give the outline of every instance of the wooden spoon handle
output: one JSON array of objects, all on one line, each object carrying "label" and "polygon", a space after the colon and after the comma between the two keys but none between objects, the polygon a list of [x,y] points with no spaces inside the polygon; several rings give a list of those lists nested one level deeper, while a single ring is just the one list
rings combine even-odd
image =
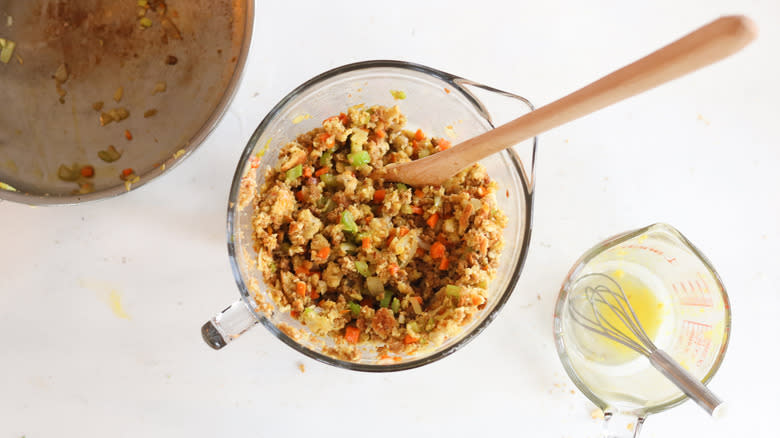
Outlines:
[{"label": "wooden spoon handle", "polygon": [[[428,184],[439,184],[462,169],[479,160],[541,133],[677,78],[720,60],[738,51],[755,38],[756,30],[752,20],[743,16],[724,16],[706,25],[670,44],[566,96],[495,129],[468,140],[454,147],[412,163],[404,163],[403,167],[410,166],[403,181],[415,185],[410,178],[418,176],[430,179],[432,175],[444,175],[438,183],[429,180]],[[394,169],[389,167],[386,179],[394,180]]]}]

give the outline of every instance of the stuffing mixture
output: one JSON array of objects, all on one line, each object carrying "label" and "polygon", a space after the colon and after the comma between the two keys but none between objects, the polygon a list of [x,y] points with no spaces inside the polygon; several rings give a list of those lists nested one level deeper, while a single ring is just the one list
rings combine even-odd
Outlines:
[{"label": "stuffing mixture", "polygon": [[422,348],[438,344],[455,334],[487,304],[487,285],[495,275],[503,243],[502,230],[508,218],[498,209],[494,194],[497,187],[480,164],[462,171],[442,185],[418,188],[371,178],[372,171],[388,164],[414,160],[448,148],[451,144],[443,138],[430,138],[421,131],[404,130],[406,119],[397,106],[390,107],[358,105],[339,115],[326,119],[321,126],[285,144],[279,155],[279,165],[266,171],[265,181],[245,203],[254,203],[253,226],[259,268],[273,300],[317,335],[332,337],[339,357],[356,361],[360,356],[359,347],[370,343],[380,353],[413,353]]}]

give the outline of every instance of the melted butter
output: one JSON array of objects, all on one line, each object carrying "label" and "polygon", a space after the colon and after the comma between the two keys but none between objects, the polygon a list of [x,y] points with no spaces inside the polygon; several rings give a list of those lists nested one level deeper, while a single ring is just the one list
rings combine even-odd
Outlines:
[{"label": "melted butter", "polygon": [[[645,332],[651,340],[656,339],[664,317],[668,312],[663,303],[657,298],[656,294],[636,278],[625,273],[621,270],[616,270],[608,274],[619,283]],[[629,348],[617,342],[600,335],[584,330],[577,332],[577,337],[581,344],[582,350],[590,360],[607,364],[621,364],[636,359],[640,354]],[[611,325],[634,341],[639,342],[637,338],[615,312],[602,303],[595,307],[603,318],[605,325]]]}]

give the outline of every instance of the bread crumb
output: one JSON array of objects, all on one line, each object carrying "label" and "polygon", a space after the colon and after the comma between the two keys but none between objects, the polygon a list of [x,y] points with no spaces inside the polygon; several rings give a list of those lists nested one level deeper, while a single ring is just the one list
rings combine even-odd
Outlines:
[{"label": "bread crumb", "polygon": [[301,373],[305,373],[305,365],[303,363],[299,363],[298,365],[298,369],[299,369]]},{"label": "bread crumb", "polygon": [[600,409],[596,408],[598,409],[594,409],[591,413],[591,418],[597,420],[603,420],[604,418],[604,412]]}]

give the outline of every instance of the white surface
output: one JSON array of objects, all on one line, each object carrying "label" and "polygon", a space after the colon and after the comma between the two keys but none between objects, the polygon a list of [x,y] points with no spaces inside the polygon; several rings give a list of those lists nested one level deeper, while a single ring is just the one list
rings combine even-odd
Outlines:
[{"label": "white surface", "polygon": [[[780,3],[774,0],[744,2],[675,0],[654,1],[432,2],[397,0],[388,4],[363,0],[352,2],[262,2],[258,9],[251,59],[232,109],[203,147],[174,171],[142,189],[111,200],[66,208],[36,208],[0,202],[0,437],[304,436],[470,436],[597,437],[600,424],[589,417],[593,407],[568,381],[552,345],[552,309],[561,282],[572,263],[587,247],[610,235],[661,220],[676,226],[710,257],[725,282],[733,304],[733,338],[724,363],[710,387],[730,404],[730,417],[716,424],[691,403],[648,419],[642,437],[693,436],[778,436],[773,420],[780,409],[777,362],[780,225],[780,151],[777,147],[780,63]],[[238,297],[227,259],[224,230],[227,195],[236,160],[254,126],[293,87],[326,69],[357,60],[391,58],[419,62],[526,96],[540,106],[723,14],[736,12],[752,15],[762,32],[758,40],[742,53],[718,65],[541,136],[537,167],[537,190],[531,251],[517,290],[495,322],[479,338],[454,355],[421,369],[393,374],[361,374],[333,368],[302,357],[259,327],[218,353],[201,342],[199,325]],[[130,319],[116,317],[107,302],[114,289]]]}]

